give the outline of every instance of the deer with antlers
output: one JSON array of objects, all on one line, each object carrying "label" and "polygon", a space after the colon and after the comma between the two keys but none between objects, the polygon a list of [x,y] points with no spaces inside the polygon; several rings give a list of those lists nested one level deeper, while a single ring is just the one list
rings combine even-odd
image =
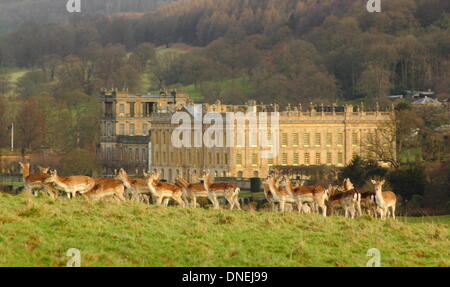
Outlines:
[{"label": "deer with antlers", "polygon": [[219,209],[218,197],[224,197],[228,202],[230,206],[231,211],[235,205],[237,209],[241,209],[240,204],[238,200],[240,189],[236,184],[223,182],[213,183],[209,172],[204,171],[199,179],[203,181],[205,190],[208,192],[208,197],[213,204],[215,209]]},{"label": "deer with antlers", "polygon": [[45,190],[53,200],[56,198],[57,192],[50,183],[49,185],[44,181],[51,175],[47,174],[49,168],[39,168],[39,172],[37,173],[30,174],[30,163],[26,163],[18,162],[21,168],[21,172],[23,176],[24,190],[33,193],[37,190]]},{"label": "deer with antlers", "polygon": [[121,168],[116,174],[115,180],[116,179],[122,182],[125,187],[128,194],[129,194],[132,201],[144,202],[148,204],[150,203],[151,192],[148,187],[147,183],[145,179],[135,178],[130,178],[125,170]]},{"label": "deer with antlers", "polygon": [[77,192],[81,194],[85,193],[91,190],[96,184],[94,179],[88,176],[75,176],[61,177],[57,175],[57,171],[55,170],[49,173],[49,177],[46,178],[44,182],[48,184],[53,184],[55,188],[64,192],[67,194],[68,198],[73,198],[76,196]]},{"label": "deer with antlers", "polygon": [[292,195],[295,202],[297,206],[299,212],[307,213],[311,213],[311,208],[306,204],[311,204],[315,207],[314,209],[320,208],[323,216],[327,216],[326,215],[327,208],[325,203],[328,198],[328,189],[325,189],[321,186],[303,186],[304,181],[300,182],[299,186],[293,186],[291,180],[287,176],[283,176],[283,181],[285,184],[287,191]]},{"label": "deer with antlers", "polygon": [[170,199],[175,200],[180,206],[184,207],[186,206],[185,202],[182,197],[183,197],[183,193],[182,188],[174,184],[169,183],[160,181],[159,173],[152,173],[148,174],[144,172],[144,176],[146,177],[147,184],[150,191],[155,199],[156,204],[159,205],[164,204],[162,205],[167,206]]},{"label": "deer with antlers", "polygon": [[107,178],[96,178],[94,187],[90,190],[81,194],[90,199],[94,200],[98,200],[102,199],[106,197],[113,196],[117,198],[122,201],[127,201],[124,195],[125,191],[125,187],[121,181],[115,179]]},{"label": "deer with antlers", "polygon": [[397,198],[395,194],[393,192],[389,191],[384,192],[382,191],[382,187],[385,182],[385,180],[380,181],[372,180],[371,181],[374,186],[375,192],[375,200],[377,207],[377,209],[380,214],[381,219],[385,219],[388,215],[390,210],[391,217],[392,216],[394,220],[395,218],[395,213]]},{"label": "deer with antlers", "polygon": [[183,197],[185,201],[188,205],[193,207],[196,208],[197,206],[197,198],[209,198],[209,195],[204,186],[204,184],[200,183],[190,183],[185,180],[182,176],[177,176],[175,180],[177,185],[178,185],[182,188],[183,192]]}]

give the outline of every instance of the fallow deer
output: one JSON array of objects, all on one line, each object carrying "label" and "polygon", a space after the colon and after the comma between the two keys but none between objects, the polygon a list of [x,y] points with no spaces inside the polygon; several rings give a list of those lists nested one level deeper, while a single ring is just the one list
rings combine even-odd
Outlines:
[{"label": "fallow deer", "polygon": [[42,173],[47,174],[49,170],[48,166],[47,168],[46,168],[39,166],[38,167],[37,165],[38,173]]},{"label": "fallow deer", "polygon": [[177,185],[165,182],[161,182],[159,179],[159,174],[155,173],[146,174],[144,171],[144,176],[146,177],[147,185],[157,205],[161,205],[163,203],[166,207],[170,199],[174,199],[180,206],[185,207],[186,205],[183,199],[183,192],[181,188]]},{"label": "fallow deer", "polygon": [[61,177],[57,175],[57,171],[55,170],[50,173],[48,178],[46,178],[44,182],[49,184],[53,184],[55,188],[64,192],[67,194],[68,198],[73,198],[76,196],[77,192],[81,194],[85,193],[91,190],[95,185],[95,180],[88,176],[75,176]]},{"label": "fallow deer", "polygon": [[145,179],[135,178],[130,178],[125,170],[121,168],[116,174],[115,179],[120,180],[123,184],[125,186],[126,190],[130,196],[129,200],[141,202],[142,201],[148,204],[150,203],[149,198],[151,196],[151,192],[148,187],[147,183]]},{"label": "fallow deer", "polygon": [[292,193],[293,198],[296,203],[299,212],[310,213],[310,207],[305,206],[304,203],[311,204],[317,208],[320,208],[323,216],[326,216],[326,212],[327,208],[325,203],[328,198],[328,190],[323,188],[322,186],[303,186],[303,180],[298,187],[293,187],[291,180],[286,176],[284,176],[284,181],[286,184],[286,188],[291,195]]},{"label": "fallow deer", "polygon": [[279,210],[283,212],[286,208],[286,204],[291,204],[295,203],[292,193],[290,193],[284,188],[280,186],[282,182],[282,177],[277,180],[274,175],[269,175],[264,181],[263,183],[268,189],[266,197],[268,201],[272,203],[272,208],[275,212],[276,208],[276,203],[280,204],[279,205]]},{"label": "fallow deer", "polygon": [[235,206],[239,209],[241,209],[238,199],[240,188],[236,185],[232,183],[227,183],[223,182],[213,183],[209,173],[204,171],[200,178],[203,182],[205,189],[208,193],[208,197],[213,204],[215,209],[219,209],[218,197],[224,197],[228,202],[230,206],[231,211]]},{"label": "fallow deer", "polygon": [[354,218],[358,210],[358,203],[360,200],[361,196],[355,189],[347,190],[343,190],[339,187],[334,187],[331,191],[330,195],[328,199],[328,205],[330,208],[332,215],[336,209],[344,209],[344,215],[346,218],[350,214],[350,218]]},{"label": "fallow deer", "polygon": [[374,186],[375,190],[375,200],[377,207],[377,209],[379,209],[381,219],[385,219],[387,217],[389,209],[390,209],[391,216],[395,219],[395,215],[396,203],[397,199],[395,194],[394,193],[389,191],[385,192],[382,191],[382,187],[385,182],[385,180],[380,181],[372,180],[371,181]]},{"label": "fallow deer", "polygon": [[82,195],[87,197],[93,200],[99,200],[105,197],[112,196],[116,197],[122,201],[126,201],[125,196],[124,198],[125,187],[121,181],[115,179],[107,178],[95,178],[95,184],[93,188],[87,192],[83,193]]},{"label": "fallow deer", "polygon": [[34,191],[39,190],[46,190],[46,191],[52,199],[56,199],[57,191],[53,188],[52,184],[48,184],[44,181],[51,176],[46,173],[48,169],[41,173],[30,174],[30,163],[26,163],[18,162],[21,168],[21,172],[23,176],[24,190],[28,192],[34,193]]},{"label": "fallow deer", "polygon": [[182,176],[177,176],[175,182],[182,188],[183,192],[183,197],[186,203],[191,206],[195,208],[197,207],[197,198],[206,198],[210,197],[204,186],[204,184],[200,183],[190,183],[185,180]]}]

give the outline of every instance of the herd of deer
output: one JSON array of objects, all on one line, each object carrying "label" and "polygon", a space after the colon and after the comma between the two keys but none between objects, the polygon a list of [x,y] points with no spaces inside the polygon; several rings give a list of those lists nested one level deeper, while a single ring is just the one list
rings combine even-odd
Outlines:
[{"label": "herd of deer", "polygon": [[[115,178],[92,178],[88,176],[74,176],[62,177],[54,170],[39,167],[38,173],[30,173],[30,163],[19,163],[23,174],[24,190],[29,192],[46,191],[53,200],[61,193],[73,198],[79,194],[91,199],[96,200],[112,196],[122,201],[129,200],[150,203],[150,200],[158,205],[167,206],[171,199],[183,207],[197,207],[197,198],[207,198],[212,204],[215,209],[219,209],[219,198],[224,198],[231,208],[241,209],[238,198],[240,190],[238,186],[232,183],[213,183],[210,174],[205,171],[200,176],[201,183],[190,183],[180,176],[176,178],[175,184],[161,181],[158,173],[144,173],[144,178],[130,178],[123,168],[117,172]],[[326,189],[321,186],[303,186],[303,182],[295,187],[287,176],[279,176],[269,175],[263,183],[265,197],[272,207],[273,211],[277,210],[284,211],[295,205],[298,211],[303,213],[320,212],[323,216],[327,216],[327,209],[331,215],[337,215],[342,210],[345,216],[353,218],[365,210],[369,215],[383,219],[390,215],[395,219],[396,195],[391,192],[382,192],[383,181],[371,180],[375,188],[373,192],[362,193],[356,190],[348,178],[339,186],[329,185]]]},{"label": "herd of deer", "polygon": [[269,175],[264,182],[264,191],[266,199],[272,206],[272,210],[278,210],[283,211],[296,205],[298,212],[307,213],[320,211],[323,216],[327,216],[327,208],[331,215],[337,215],[342,210],[345,217],[349,217],[354,218],[363,214],[363,210],[371,216],[384,219],[390,215],[395,219],[396,195],[392,192],[383,192],[382,187],[385,182],[384,180],[380,181],[373,180],[371,181],[374,186],[374,192],[360,192],[354,187],[349,178],[345,178],[342,185],[335,186],[329,185],[326,189],[321,186],[303,186],[303,181],[297,186],[293,186],[291,180],[286,176],[277,177],[273,175]]}]

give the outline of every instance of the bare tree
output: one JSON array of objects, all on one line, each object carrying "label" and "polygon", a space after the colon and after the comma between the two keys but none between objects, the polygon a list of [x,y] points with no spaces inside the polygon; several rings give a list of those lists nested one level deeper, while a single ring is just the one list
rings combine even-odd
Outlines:
[{"label": "bare tree", "polygon": [[364,144],[362,145],[364,151],[368,156],[369,158],[377,160],[383,162],[388,163],[395,168],[398,168],[400,165],[397,156],[396,133],[396,123],[394,117],[391,120],[382,125],[372,133],[367,134],[366,139],[363,139]]}]

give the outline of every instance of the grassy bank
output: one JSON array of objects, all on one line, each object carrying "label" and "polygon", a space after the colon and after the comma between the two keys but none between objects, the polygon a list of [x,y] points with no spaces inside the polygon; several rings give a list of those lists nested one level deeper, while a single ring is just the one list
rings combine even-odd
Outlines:
[{"label": "grassy bank", "polygon": [[105,202],[92,202],[81,199],[69,200],[63,198],[53,201],[45,197],[35,198],[28,195],[13,196],[0,194],[0,266],[65,266],[68,259],[65,254],[69,248],[78,248],[81,252],[81,266],[365,266],[368,259],[365,254],[369,248],[378,248],[381,252],[381,266],[450,266],[448,251],[449,242],[448,217],[440,223],[389,221],[384,222],[367,218],[352,220],[336,217],[323,218],[316,215],[285,214],[266,212],[194,209],[183,209],[176,207],[163,208],[134,203]]}]

